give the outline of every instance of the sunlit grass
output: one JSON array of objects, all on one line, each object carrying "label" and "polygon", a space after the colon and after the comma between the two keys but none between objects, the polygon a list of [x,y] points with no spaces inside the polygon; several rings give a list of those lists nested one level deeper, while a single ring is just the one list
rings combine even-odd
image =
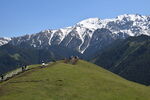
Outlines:
[{"label": "sunlit grass", "polygon": [[[33,70],[29,70],[0,85],[0,100],[150,100],[150,87],[149,87],[128,81],[102,68],[90,63],[83,61],[80,60],[76,65],[67,64],[63,63],[63,61],[58,62],[48,65],[48,67],[35,69]],[[28,67],[30,68],[34,68],[40,66],[38,65],[32,65]]]}]

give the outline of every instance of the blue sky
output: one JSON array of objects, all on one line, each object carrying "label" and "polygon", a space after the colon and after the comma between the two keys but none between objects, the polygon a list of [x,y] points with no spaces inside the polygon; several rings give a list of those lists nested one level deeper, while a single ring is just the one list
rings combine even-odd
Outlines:
[{"label": "blue sky", "polygon": [[20,36],[26,34],[36,33],[42,30],[49,29],[56,29],[74,25],[76,23],[84,19],[92,17],[97,17],[103,19],[108,18],[112,18],[122,14],[135,14],[150,15],[150,8],[149,3],[150,5],[150,0],[0,0],[0,37],[4,37],[2,36],[9,37]]}]

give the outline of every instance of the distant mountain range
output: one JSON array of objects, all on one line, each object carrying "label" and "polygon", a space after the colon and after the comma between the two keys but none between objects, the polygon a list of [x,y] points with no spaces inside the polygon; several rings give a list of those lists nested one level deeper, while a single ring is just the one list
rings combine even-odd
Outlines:
[{"label": "distant mountain range", "polygon": [[101,50],[95,54],[95,56],[92,60],[94,63],[103,67],[127,79],[130,80],[147,85],[150,85],[150,38],[149,36],[141,35],[142,36],[134,37],[130,37],[124,40],[117,40],[110,45],[108,47],[104,49],[104,51]]},{"label": "distant mountain range", "polygon": [[[14,45],[18,45],[24,42],[34,47],[38,48],[42,48],[49,47],[55,45],[73,49],[83,54],[91,54],[100,49],[104,46],[111,43],[114,40],[122,38],[122,39],[126,38],[130,36],[138,36],[142,34],[150,36],[150,16],[144,16],[136,14],[135,15],[131,14],[124,14],[126,15],[121,15],[115,18],[110,19],[106,19],[102,20],[98,18],[90,18],[82,21],[78,23],[73,26],[65,28],[54,30],[47,30],[39,32],[39,33],[12,38],[11,42],[10,43]],[[90,51],[95,50],[92,52]]]}]

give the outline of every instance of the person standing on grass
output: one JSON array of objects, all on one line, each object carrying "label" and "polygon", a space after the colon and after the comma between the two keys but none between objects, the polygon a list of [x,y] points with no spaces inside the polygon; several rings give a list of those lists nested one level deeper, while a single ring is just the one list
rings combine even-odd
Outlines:
[{"label": "person standing on grass", "polygon": [[22,68],[22,73],[24,70],[24,65]]},{"label": "person standing on grass", "polygon": [[4,79],[4,75],[2,74],[0,76],[2,81]]},{"label": "person standing on grass", "polygon": [[24,66],[25,70],[27,70],[27,65]]},{"label": "person standing on grass", "polygon": [[42,63],[42,68],[45,67],[45,64],[43,60]]}]

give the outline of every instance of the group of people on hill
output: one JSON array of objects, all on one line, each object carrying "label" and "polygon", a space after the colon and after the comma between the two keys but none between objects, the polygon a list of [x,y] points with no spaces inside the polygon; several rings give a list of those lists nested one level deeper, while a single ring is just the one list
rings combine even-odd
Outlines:
[{"label": "group of people on hill", "polygon": [[68,58],[66,58],[64,59],[64,63],[70,63],[74,65],[78,62],[79,58],[78,56],[72,56]]},{"label": "group of people on hill", "polygon": [[[78,56],[72,56],[68,58],[66,58],[64,59],[64,63],[69,63],[74,65],[78,62],[79,58]],[[27,69],[27,65],[24,66],[20,68],[22,68],[22,72],[26,71]],[[4,74],[0,74],[0,78],[2,82],[4,79],[5,74],[4,76]],[[42,60],[42,64],[41,68],[45,67],[46,65]],[[55,62],[57,61],[52,61]]]},{"label": "group of people on hill", "polygon": [[9,78],[14,76],[16,74],[23,72],[27,70],[27,65],[22,66],[20,69],[22,70],[20,70],[16,73],[17,72],[10,74],[12,75],[7,77],[7,74],[0,74],[0,81],[3,81]]}]

